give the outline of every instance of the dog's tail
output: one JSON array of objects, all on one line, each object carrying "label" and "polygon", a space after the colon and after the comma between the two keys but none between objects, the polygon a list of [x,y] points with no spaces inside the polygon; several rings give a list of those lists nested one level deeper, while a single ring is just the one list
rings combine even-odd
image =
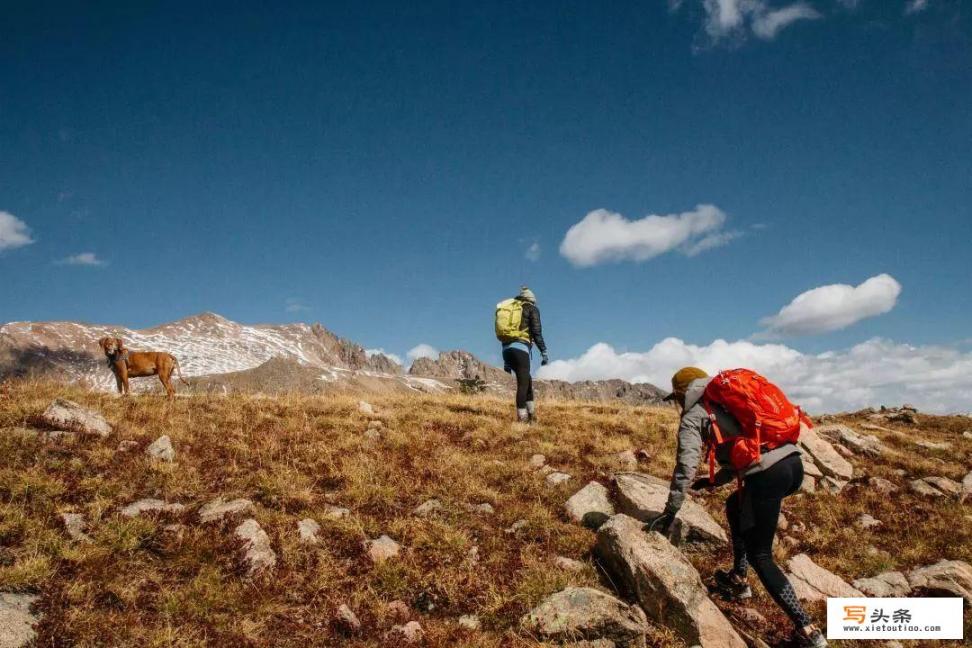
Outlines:
[{"label": "dog's tail", "polygon": [[181,368],[178,359],[174,357],[175,363],[175,368],[178,379],[184,384],[188,387],[191,387],[191,385],[188,381],[184,379],[181,373]]}]

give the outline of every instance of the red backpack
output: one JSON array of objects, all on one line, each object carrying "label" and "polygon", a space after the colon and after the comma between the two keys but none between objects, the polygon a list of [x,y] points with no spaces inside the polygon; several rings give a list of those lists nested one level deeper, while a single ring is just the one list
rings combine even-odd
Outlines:
[{"label": "red backpack", "polygon": [[[716,447],[729,443],[728,456],[732,467],[740,473],[760,460],[762,451],[776,448],[789,443],[796,443],[799,437],[801,422],[812,428],[811,422],[799,407],[792,405],[785,395],[778,387],[756,372],[746,369],[735,369],[721,372],[710,381],[704,390],[701,400],[709,416],[712,434],[708,444],[708,456],[710,472],[710,481],[714,481]],[[740,435],[724,438],[713,411],[713,405],[719,405],[739,423]]]}]

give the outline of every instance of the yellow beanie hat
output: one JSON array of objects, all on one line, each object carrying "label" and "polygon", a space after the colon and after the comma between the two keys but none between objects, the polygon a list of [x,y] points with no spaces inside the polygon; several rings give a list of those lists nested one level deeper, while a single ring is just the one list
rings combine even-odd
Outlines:
[{"label": "yellow beanie hat", "polygon": [[702,369],[695,367],[684,367],[675,373],[671,379],[672,389],[672,393],[663,400],[669,401],[673,400],[678,396],[684,396],[690,384],[695,380],[708,377],[708,374]]}]

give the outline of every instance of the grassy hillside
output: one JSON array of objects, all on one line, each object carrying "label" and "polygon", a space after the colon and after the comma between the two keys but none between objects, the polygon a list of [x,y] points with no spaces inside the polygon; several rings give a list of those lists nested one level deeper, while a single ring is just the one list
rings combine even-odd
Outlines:
[{"label": "grassy hillside", "polygon": [[[392,601],[403,600],[424,629],[428,646],[534,646],[536,642],[518,632],[518,618],[545,596],[568,585],[610,586],[589,556],[595,534],[568,521],[563,511],[564,500],[591,479],[608,480],[611,453],[644,447],[651,456],[639,469],[662,477],[671,473],[674,453],[675,410],[609,404],[541,403],[541,423],[530,427],[510,423],[512,408],[506,401],[474,396],[388,396],[371,399],[378,415],[365,417],[352,397],[199,395],[167,401],[151,394],[127,399],[45,383],[12,383],[0,390],[0,590],[41,593],[40,646],[233,646],[384,645],[383,636],[396,620]],[[896,567],[910,568],[947,558],[972,561],[970,508],[952,501],[930,501],[903,491],[893,497],[850,487],[838,496],[819,493],[788,500],[786,516],[808,528],[777,548],[781,557],[802,551],[848,580]],[[891,460],[852,459],[857,470],[905,485],[907,479],[935,474],[960,480],[972,462],[972,440],[961,436],[970,419],[922,417],[921,438],[952,443],[951,450],[914,450],[914,428],[872,433],[903,453]],[[247,578],[239,540],[232,535],[239,517],[208,525],[198,522],[198,507],[217,497],[248,497],[279,558],[275,570],[261,577]],[[111,437],[49,439],[37,433],[39,414],[59,395],[102,412],[116,427]],[[773,644],[785,638],[785,623],[760,586],[753,606],[767,618],[747,625]],[[124,518],[118,508],[147,496],[187,505],[181,513]],[[376,566],[369,560],[362,543],[386,533],[404,547],[400,557]],[[574,478],[553,488],[527,463],[534,453],[545,454],[549,464]],[[143,449],[163,433],[169,435],[177,453],[173,464],[151,460]],[[336,607],[346,603],[360,618],[362,630],[347,638],[332,622]],[[59,514],[83,513],[91,542],[69,540]],[[690,555],[705,579],[728,558],[728,550]],[[323,526],[319,546],[300,544],[296,524],[311,517]],[[411,511],[430,498],[440,499],[445,510],[438,516],[420,519]],[[873,531],[857,531],[851,523],[863,510],[886,523]],[[553,564],[558,555],[585,561],[582,571],[566,571]],[[681,645],[659,626],[649,638],[657,647]],[[479,615],[481,630],[461,630],[456,619],[465,614]],[[705,499],[719,522],[724,491]],[[383,421],[379,440],[364,435],[372,417]],[[347,507],[351,515],[339,520],[326,516],[331,506]],[[494,513],[469,509],[487,502]],[[719,603],[734,618],[732,605]]]}]

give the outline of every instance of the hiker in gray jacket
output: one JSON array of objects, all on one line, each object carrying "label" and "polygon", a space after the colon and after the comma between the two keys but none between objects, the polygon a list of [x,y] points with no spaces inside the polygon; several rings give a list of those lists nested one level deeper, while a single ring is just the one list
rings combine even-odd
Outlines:
[{"label": "hiker in gray jacket", "polygon": [[[763,452],[759,461],[737,476],[741,481],[740,489],[732,493],[725,502],[732,543],[734,562],[732,570],[717,570],[715,575],[716,589],[729,600],[741,600],[753,596],[746,579],[750,563],[769,593],[794,623],[801,645],[819,648],[827,647],[827,641],[800,604],[791,584],[773,560],[772,547],[783,499],[799,490],[803,477],[803,466],[797,446],[789,443]],[[720,456],[717,445],[715,456],[720,468],[711,484],[708,475],[696,480],[696,473],[703,451],[710,439],[711,425],[709,414],[701,401],[702,395],[711,378],[701,369],[686,366],[672,377],[672,393],[664,400],[676,402],[681,408],[676,463],[671,482],[669,496],[663,513],[650,527],[667,535],[684,501],[687,490],[709,489],[734,481],[737,475],[726,456]],[[725,439],[740,434],[740,426],[730,414],[714,405],[712,413]]]}]

